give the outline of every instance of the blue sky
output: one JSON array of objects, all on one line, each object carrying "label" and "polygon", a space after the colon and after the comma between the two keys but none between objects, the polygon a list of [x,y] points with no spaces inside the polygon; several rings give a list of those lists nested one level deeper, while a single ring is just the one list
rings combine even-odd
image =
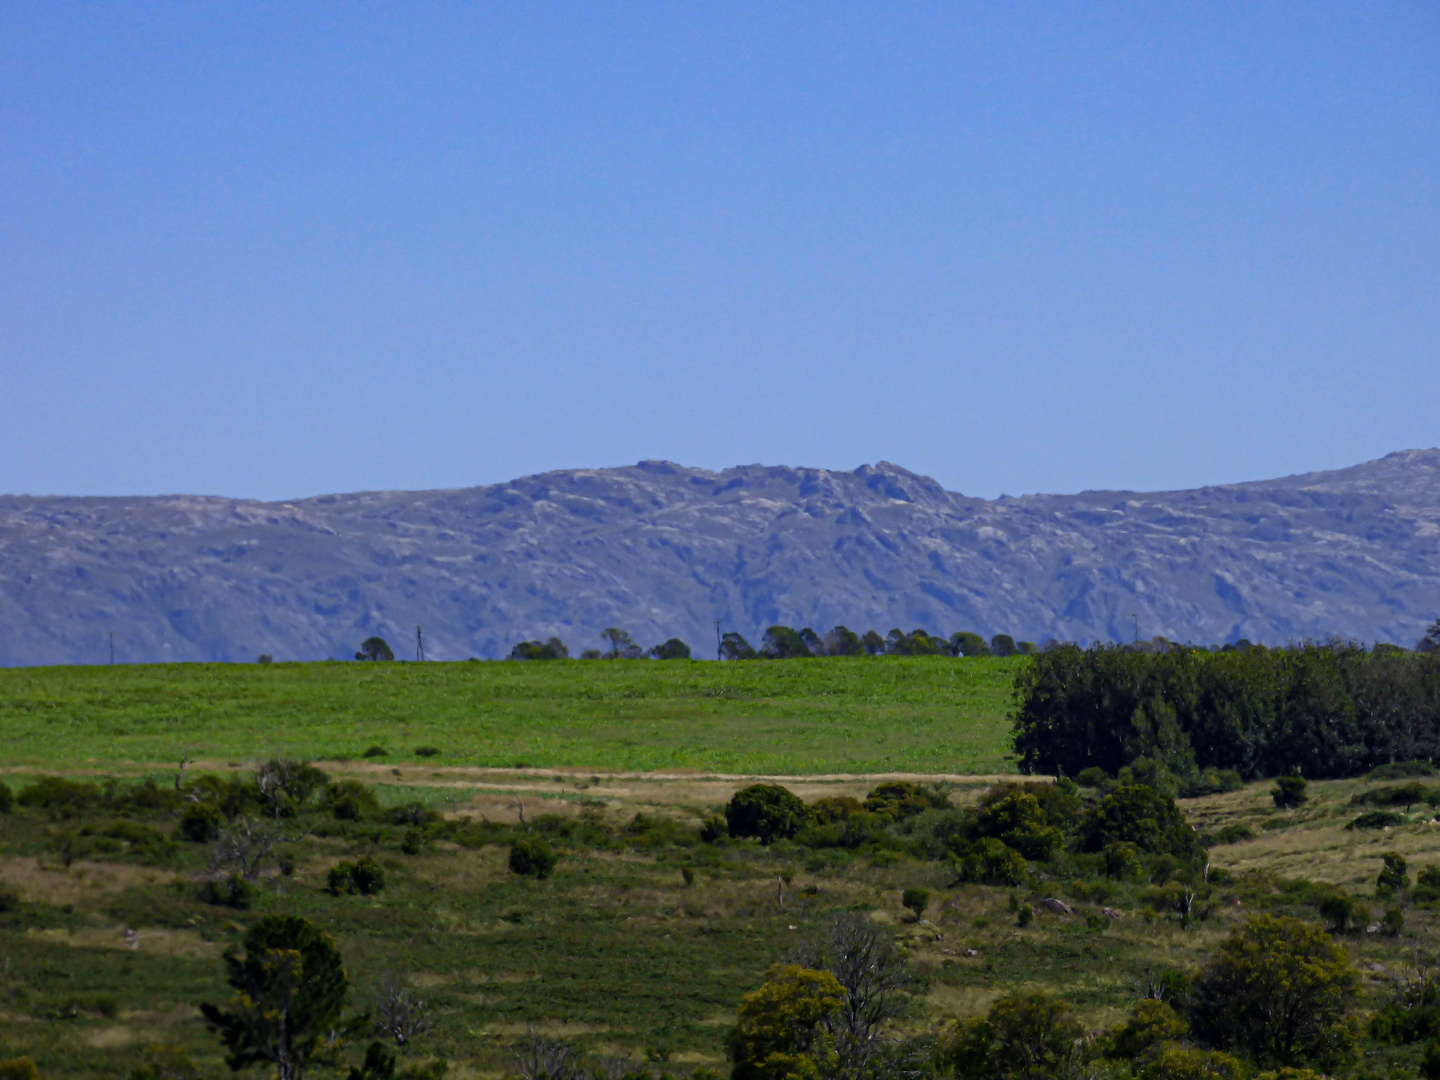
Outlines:
[{"label": "blue sky", "polygon": [[92,494],[194,492],[277,498],[343,490],[466,486],[544,470],[666,458],[712,468],[754,462],[846,468],[887,458],[969,494],[1188,486],[1347,465],[1399,448],[1440,445],[1440,9],[1432,3],[985,4],[46,4],[0,3],[0,492]]}]

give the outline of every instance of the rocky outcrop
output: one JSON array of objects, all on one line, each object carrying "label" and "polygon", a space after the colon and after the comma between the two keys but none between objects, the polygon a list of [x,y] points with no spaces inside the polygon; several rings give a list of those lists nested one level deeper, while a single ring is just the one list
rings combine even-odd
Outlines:
[{"label": "rocky outcrop", "polygon": [[969,498],[886,462],[850,472],[751,465],[715,473],[652,460],[627,468],[560,471],[472,489],[335,495],[273,503],[206,497],[68,498],[0,496],[0,664],[104,662],[112,630],[119,661],[349,658],[364,637],[380,633],[407,656],[420,623],[431,659],[504,656],[519,639],[558,635],[577,652],[617,624],[647,645],[678,634],[704,655],[712,651],[717,621],[754,639],[770,623],[858,629],[1007,632],[1021,638],[1128,639],[1135,633],[1210,644],[1243,637],[1272,643],[1331,634],[1411,644],[1440,612],[1440,450],[1404,451],[1351,469],[1185,491]]}]

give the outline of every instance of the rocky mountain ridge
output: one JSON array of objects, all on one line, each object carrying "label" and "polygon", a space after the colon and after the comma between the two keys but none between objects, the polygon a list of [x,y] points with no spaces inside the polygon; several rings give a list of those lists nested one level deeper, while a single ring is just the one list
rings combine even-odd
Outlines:
[{"label": "rocky mountain ridge", "polygon": [[1440,450],[1406,450],[1348,469],[1175,492],[1088,492],[988,500],[967,497],[888,462],[847,471],[753,465],[712,472],[652,460],[625,468],[564,470],[483,487],[417,492],[372,492],[272,502],[206,497],[0,497],[0,665],[106,662],[111,631],[119,661],[349,658],[362,638],[380,633],[407,656],[421,624],[429,659],[504,656],[518,639],[558,635],[578,654],[608,625],[627,627],[645,645],[678,635],[711,656],[718,623],[755,639],[771,623],[854,629],[1007,632],[1023,638],[1128,639],[1136,632],[1210,644],[1244,637],[1273,643],[1332,634],[1411,645],[1440,611]]}]

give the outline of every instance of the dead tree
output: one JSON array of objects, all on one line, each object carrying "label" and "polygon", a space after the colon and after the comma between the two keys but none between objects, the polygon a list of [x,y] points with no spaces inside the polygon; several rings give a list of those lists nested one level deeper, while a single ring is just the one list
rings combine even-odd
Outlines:
[{"label": "dead tree", "polygon": [[376,1013],[375,1024],[377,1028],[391,1036],[399,1047],[404,1047],[414,1038],[430,1030],[433,1025],[432,1016],[424,1001],[417,996],[402,975],[393,972],[382,975],[375,993],[374,1002]]}]

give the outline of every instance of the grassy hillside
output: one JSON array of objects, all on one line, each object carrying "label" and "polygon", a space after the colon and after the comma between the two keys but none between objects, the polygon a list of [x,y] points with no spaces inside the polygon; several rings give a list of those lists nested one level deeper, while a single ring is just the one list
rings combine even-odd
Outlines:
[{"label": "grassy hillside", "polygon": [[1026,660],[881,657],[771,662],[605,662],[368,664],[166,665],[0,669],[0,721],[8,764],[46,767],[174,762],[182,756],[236,762],[272,755],[324,760],[359,757],[370,745],[383,745],[395,761],[426,745],[440,748],[434,763],[512,767],[566,766],[600,770],[684,769],[772,774],[852,772],[990,773],[1011,771],[1006,716],[1013,673]]}]

